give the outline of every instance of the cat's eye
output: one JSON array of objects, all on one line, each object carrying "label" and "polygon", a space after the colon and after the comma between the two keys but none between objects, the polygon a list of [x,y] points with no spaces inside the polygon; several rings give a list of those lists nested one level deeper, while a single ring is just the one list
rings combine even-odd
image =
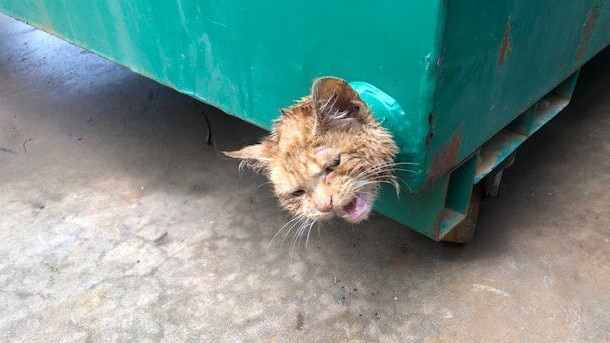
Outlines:
[{"label": "cat's eye", "polygon": [[293,192],[290,194],[294,197],[299,197],[305,194],[305,190],[301,189],[298,189]]},{"label": "cat's eye", "polygon": [[338,155],[332,159],[330,163],[326,168],[326,173],[329,173],[333,171],[340,165],[341,161],[341,157],[342,156]]}]

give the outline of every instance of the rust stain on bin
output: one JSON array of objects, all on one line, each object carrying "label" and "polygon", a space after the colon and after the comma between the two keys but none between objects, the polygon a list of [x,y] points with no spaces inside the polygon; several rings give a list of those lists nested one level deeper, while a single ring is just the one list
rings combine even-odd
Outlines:
[{"label": "rust stain on bin", "polygon": [[577,52],[577,59],[582,58],[588,47],[589,43],[596,21],[599,16],[599,4],[595,4],[590,10],[584,25],[584,28],[579,46]]},{"label": "rust stain on bin", "polygon": [[461,144],[462,133],[460,129],[449,141],[448,141],[436,155],[433,161],[432,161],[429,173],[428,172],[427,182],[431,182],[434,180],[450,171],[457,163],[457,157]]},{"label": "rust stain on bin", "polygon": [[[445,204],[443,204],[443,208],[437,213],[436,218],[436,219],[433,224],[429,233],[429,234],[434,240],[439,241],[440,241],[440,234],[442,223],[446,218]],[[446,192],[448,188],[449,180],[448,176],[444,181],[445,183],[444,187],[445,191],[445,198],[446,196]]]},{"label": "rust stain on bin", "polygon": [[499,51],[498,65],[502,66],[503,65],[507,56],[511,53],[512,49],[512,41],[511,36],[512,22],[510,16],[507,20],[504,32],[503,38],[502,45]]},{"label": "rust stain on bin", "polygon": [[435,241],[440,241],[440,233],[442,222],[443,221],[445,217],[445,213],[444,209],[440,209],[442,210],[438,213],[435,221],[432,228],[432,236]]}]

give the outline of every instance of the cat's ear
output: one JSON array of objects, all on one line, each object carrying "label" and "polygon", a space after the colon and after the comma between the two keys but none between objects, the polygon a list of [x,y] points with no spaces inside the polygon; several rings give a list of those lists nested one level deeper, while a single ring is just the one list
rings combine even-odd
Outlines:
[{"label": "cat's ear", "polygon": [[258,144],[247,146],[239,150],[233,151],[223,151],[224,155],[234,158],[241,159],[240,168],[248,167],[258,172],[263,172],[267,167],[270,161],[271,155],[267,146],[265,143]]},{"label": "cat's ear", "polygon": [[334,77],[324,77],[314,80],[311,92],[315,107],[318,123],[325,127],[338,125],[343,126],[366,123],[370,116],[368,107],[358,94],[347,82],[342,79]]}]

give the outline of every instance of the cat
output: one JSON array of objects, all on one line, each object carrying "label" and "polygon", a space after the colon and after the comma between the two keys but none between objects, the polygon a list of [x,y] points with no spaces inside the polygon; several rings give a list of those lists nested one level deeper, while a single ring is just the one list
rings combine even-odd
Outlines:
[{"label": "cat", "polygon": [[374,118],[366,104],[346,81],[333,77],[323,77],[314,80],[310,94],[289,107],[281,110],[281,116],[274,121],[271,133],[258,144],[247,146],[237,151],[223,152],[227,156],[243,160],[240,166],[247,166],[267,176],[272,184],[276,196],[282,208],[290,212],[294,217],[310,223],[309,228],[316,222],[338,216],[354,224],[368,219],[382,183],[389,183],[399,192],[397,179],[393,172],[395,165],[394,160],[398,150],[391,134]]}]

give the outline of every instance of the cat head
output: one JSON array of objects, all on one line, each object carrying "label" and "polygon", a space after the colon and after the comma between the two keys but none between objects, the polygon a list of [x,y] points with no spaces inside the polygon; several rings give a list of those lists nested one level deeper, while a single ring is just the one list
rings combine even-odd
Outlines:
[{"label": "cat head", "polygon": [[358,222],[367,219],[371,211],[381,183],[389,183],[398,189],[392,170],[394,158],[398,150],[391,136],[371,114],[368,107],[355,90],[344,80],[332,77],[325,77],[314,80],[310,95],[303,98],[294,105],[282,110],[282,114],[274,123],[272,132],[259,143],[236,151],[224,152],[227,156],[242,159],[242,164],[267,175],[273,185],[275,193],[282,207],[296,216],[316,221],[338,216],[352,222]]}]

